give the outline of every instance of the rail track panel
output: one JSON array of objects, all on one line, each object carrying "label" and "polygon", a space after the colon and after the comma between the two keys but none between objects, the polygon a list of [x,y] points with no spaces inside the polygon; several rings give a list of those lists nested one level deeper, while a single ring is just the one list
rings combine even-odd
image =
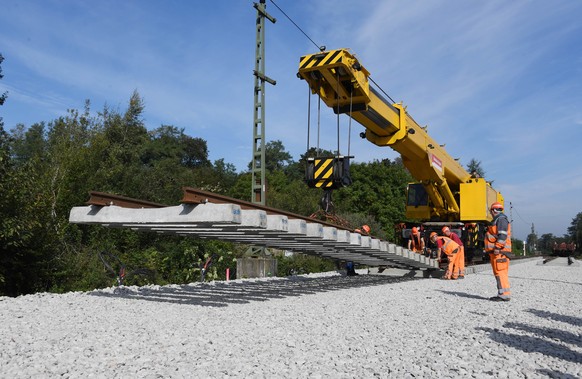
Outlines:
[{"label": "rail track panel", "polygon": [[72,207],[68,222],[76,224],[100,225],[113,228],[129,228],[133,230],[187,236],[203,239],[220,240],[291,251],[370,266],[381,266],[417,270],[439,270],[437,261],[382,240],[357,233],[350,230],[317,220],[237,200],[190,188],[185,188],[182,204],[175,206],[168,206],[120,196],[97,192],[91,192],[91,197],[86,206]]}]

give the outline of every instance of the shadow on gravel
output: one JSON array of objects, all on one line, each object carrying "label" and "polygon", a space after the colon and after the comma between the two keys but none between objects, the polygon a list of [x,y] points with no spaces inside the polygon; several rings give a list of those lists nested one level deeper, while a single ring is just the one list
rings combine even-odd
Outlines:
[{"label": "shadow on gravel", "polygon": [[580,379],[578,378],[580,377],[569,374],[558,371],[546,369],[538,369],[537,372],[541,374],[550,378],[569,379]]},{"label": "shadow on gravel", "polygon": [[382,285],[419,279],[411,278],[368,275],[361,275],[352,277],[335,276],[331,277],[309,278],[301,277],[279,278],[255,281],[200,283],[184,285],[137,287],[118,287],[113,290],[99,290],[88,293],[88,295],[95,296],[130,299],[145,301],[217,307],[225,307],[232,304],[241,304],[295,296],[299,296],[346,289]]},{"label": "shadow on gravel", "polygon": [[568,347],[556,342],[550,340],[556,340],[564,343],[580,345],[579,337],[571,333],[549,328],[542,328],[524,324],[508,322],[504,326],[504,328],[525,331],[535,336],[529,336],[511,333],[495,328],[479,327],[475,329],[487,332],[493,341],[521,350],[527,353],[539,353],[551,357],[575,363],[582,363],[582,354]]},{"label": "shadow on gravel", "polygon": [[441,292],[445,294],[454,296],[468,298],[482,300],[490,300],[488,299],[490,298],[477,295],[462,292],[450,291],[445,291],[441,290],[438,292]]},{"label": "shadow on gravel", "polygon": [[554,340],[559,340],[566,343],[582,347],[582,340],[579,335],[574,333],[558,329],[552,328],[541,327],[528,325],[523,323],[513,322],[508,322],[504,324],[504,327],[527,332],[535,335]]},{"label": "shadow on gravel", "polygon": [[570,324],[574,326],[582,327],[582,318],[571,316],[567,316],[558,314],[551,312],[540,310],[530,309],[526,311],[539,317],[553,320]]}]

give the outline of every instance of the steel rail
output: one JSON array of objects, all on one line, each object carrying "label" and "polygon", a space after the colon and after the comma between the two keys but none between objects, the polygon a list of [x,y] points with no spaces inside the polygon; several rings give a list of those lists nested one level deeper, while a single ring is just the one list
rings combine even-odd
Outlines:
[{"label": "steel rail", "polygon": [[[191,187],[183,187],[183,197],[180,203],[189,204],[203,204],[207,203],[222,204],[235,204],[246,210],[262,210],[271,215],[279,215],[286,216],[290,219],[300,219],[312,223],[317,223],[326,226],[333,227],[340,230],[347,230],[354,233],[353,229],[324,221],[270,207],[241,200]],[[142,208],[159,208],[166,207],[166,205],[109,193],[94,191],[89,191],[90,198],[86,203],[87,205],[104,206],[116,205],[120,207],[137,209]]]},{"label": "steel rail", "polygon": [[296,214],[278,209],[265,206],[229,197],[190,187],[183,187],[184,196],[181,202],[191,204],[203,204],[208,202],[218,204],[225,203],[239,205],[241,209],[254,210],[262,210],[269,214],[286,216],[290,219],[300,219],[308,222],[321,224],[325,226],[333,227],[337,229],[346,230],[354,233],[353,229],[344,227],[339,225],[301,215]]},{"label": "steel rail", "polygon": [[95,191],[89,191],[90,199],[86,203],[87,205],[106,206],[114,205],[119,207],[139,209],[140,208],[159,208],[166,207],[166,205],[128,197],[107,193]]}]

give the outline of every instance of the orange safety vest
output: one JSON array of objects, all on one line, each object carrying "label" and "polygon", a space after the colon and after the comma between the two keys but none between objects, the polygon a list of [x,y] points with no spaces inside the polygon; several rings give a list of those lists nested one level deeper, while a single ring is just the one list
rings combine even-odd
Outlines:
[{"label": "orange safety vest", "polygon": [[441,246],[441,248],[446,255],[449,256],[458,252],[459,250],[460,245],[451,239],[447,237],[437,237],[437,241],[439,238],[443,242],[443,246]]},{"label": "orange safety vest", "polygon": [[511,226],[508,221],[508,229],[506,233],[506,237],[504,240],[501,238],[498,239],[497,237],[500,233],[503,237],[504,231],[498,231],[497,221],[498,221],[500,217],[507,217],[504,215],[499,215],[487,228],[484,243],[485,241],[485,252],[491,252],[496,249],[505,252],[512,252],[511,233]]}]

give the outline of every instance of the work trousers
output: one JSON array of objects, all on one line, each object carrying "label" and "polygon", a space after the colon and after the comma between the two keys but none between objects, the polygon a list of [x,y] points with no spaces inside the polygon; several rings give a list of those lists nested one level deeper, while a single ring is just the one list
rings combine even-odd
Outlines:
[{"label": "work trousers", "polygon": [[455,268],[458,267],[458,261],[459,253],[462,249],[460,247],[459,250],[455,253],[451,254],[447,254],[448,261],[449,261],[448,265],[444,278],[447,279],[457,279],[459,273],[455,273]]},{"label": "work trousers", "polygon": [[464,246],[460,246],[455,260],[455,264],[453,268],[452,269],[452,278],[455,279],[459,277],[464,277],[465,275],[465,261]]},{"label": "work trousers", "polygon": [[502,298],[509,299],[511,294],[510,291],[510,285],[508,276],[508,272],[510,264],[510,259],[502,254],[495,254],[490,251],[489,256],[493,271],[496,281],[498,292],[498,296]]}]

